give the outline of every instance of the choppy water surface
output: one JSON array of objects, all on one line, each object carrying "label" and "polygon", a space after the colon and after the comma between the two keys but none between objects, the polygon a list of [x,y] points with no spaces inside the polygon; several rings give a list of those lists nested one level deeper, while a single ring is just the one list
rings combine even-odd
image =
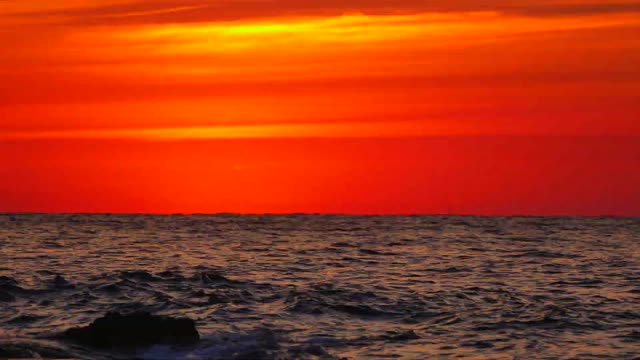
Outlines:
[{"label": "choppy water surface", "polygon": [[[273,359],[322,358],[491,358],[522,359],[591,358],[632,359],[640,354],[640,219],[586,218],[498,218],[464,217],[236,216],[0,215],[0,347],[14,346],[35,356],[93,358],[189,358],[198,359],[257,358]],[[98,351],[50,339],[52,335],[72,326],[84,325],[112,310],[146,310],[159,314],[194,318],[203,338],[197,346],[182,348],[156,346],[131,353]]]}]

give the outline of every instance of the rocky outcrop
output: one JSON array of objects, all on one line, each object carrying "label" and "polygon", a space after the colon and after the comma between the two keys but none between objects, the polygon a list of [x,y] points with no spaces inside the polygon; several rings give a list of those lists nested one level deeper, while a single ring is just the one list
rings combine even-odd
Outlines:
[{"label": "rocky outcrop", "polygon": [[88,326],[69,329],[63,333],[63,337],[88,346],[106,348],[120,347],[124,348],[149,346],[155,344],[188,344],[198,342],[200,337],[193,320],[186,318],[175,318],[164,316],[153,315],[147,312],[138,312],[124,315],[116,312],[111,312],[96,320]]}]

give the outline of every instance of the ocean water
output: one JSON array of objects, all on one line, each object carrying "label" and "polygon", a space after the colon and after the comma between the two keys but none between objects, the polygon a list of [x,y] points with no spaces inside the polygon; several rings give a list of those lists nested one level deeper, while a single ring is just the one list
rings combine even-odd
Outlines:
[{"label": "ocean water", "polygon": [[[451,358],[498,359],[638,359],[640,355],[640,218],[481,217],[431,216],[254,216],[31,215],[4,215],[0,215],[0,348],[32,356],[91,359],[443,359]],[[56,334],[70,327],[85,325],[109,311],[127,312],[136,310],[194,319],[202,338],[198,344],[182,347],[159,345],[133,350],[97,350],[56,339]]]}]

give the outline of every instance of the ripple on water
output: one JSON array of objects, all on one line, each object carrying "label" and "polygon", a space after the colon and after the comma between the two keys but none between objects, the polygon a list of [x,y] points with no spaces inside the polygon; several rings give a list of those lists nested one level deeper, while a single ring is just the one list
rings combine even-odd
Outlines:
[{"label": "ripple on water", "polygon": [[[1,256],[12,264],[0,269],[0,357],[68,357],[92,359],[132,358],[157,359],[189,358],[194,359],[296,359],[464,357],[512,358],[533,354],[541,358],[634,358],[639,340],[640,219],[587,218],[539,218],[306,216],[213,216],[41,215],[0,215]],[[199,344],[183,348],[157,345],[131,353],[113,353],[67,344],[50,337],[62,329],[86,325],[109,311],[148,311],[159,314],[192,318],[203,336]]]}]

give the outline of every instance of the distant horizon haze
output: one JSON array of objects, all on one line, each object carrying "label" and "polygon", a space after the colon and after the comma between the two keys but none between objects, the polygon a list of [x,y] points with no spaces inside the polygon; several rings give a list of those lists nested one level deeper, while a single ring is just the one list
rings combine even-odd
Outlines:
[{"label": "distant horizon haze", "polygon": [[5,150],[0,156],[0,212],[197,213],[310,213],[389,214],[568,215],[600,215],[640,216],[640,169],[635,166],[640,158],[639,137],[438,137],[409,139],[248,139],[166,142],[119,141],[112,140],[20,141],[0,143]]}]

